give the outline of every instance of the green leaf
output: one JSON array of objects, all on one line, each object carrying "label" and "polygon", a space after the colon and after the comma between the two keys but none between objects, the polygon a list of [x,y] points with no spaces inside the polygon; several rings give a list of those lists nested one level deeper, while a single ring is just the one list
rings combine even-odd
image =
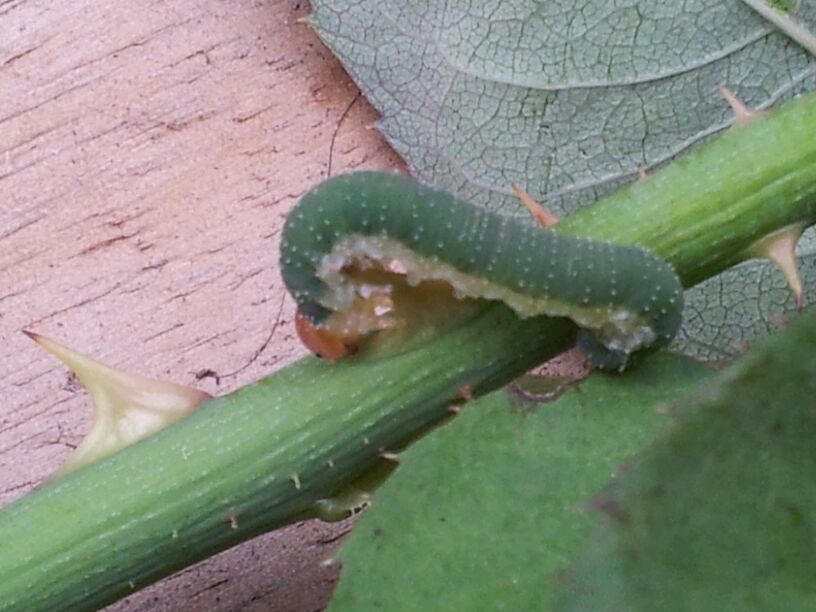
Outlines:
[{"label": "green leaf", "polygon": [[816,311],[801,318],[789,329],[758,346],[737,366],[699,390],[673,412],[677,422],[669,434],[635,460],[593,504],[602,512],[602,523],[574,567],[562,580],[561,608],[572,610],[816,610],[816,463],[816,403],[813,396],[816,377]]},{"label": "green leaf", "polygon": [[[331,610],[386,609],[414,610],[541,609],[552,594],[554,574],[566,563],[591,528],[591,520],[579,511],[582,503],[608,481],[617,464],[654,437],[666,421],[654,405],[671,399],[708,374],[708,370],[687,359],[663,354],[622,376],[596,374],[548,405],[524,399],[531,387],[528,380],[525,391],[512,387],[466,406],[452,423],[415,444],[402,455],[399,469],[375,495],[372,508],[365,514],[342,549],[343,571]],[[534,389],[535,393],[552,391],[546,387]]]},{"label": "green leaf", "polygon": [[[731,124],[731,112],[716,88],[726,84],[746,103],[759,109],[816,87],[816,59],[743,2],[700,0],[630,0],[612,5],[605,0],[476,1],[314,0],[310,22],[383,116],[377,125],[417,176],[482,205],[522,216],[527,212],[510,193],[511,184],[519,185],[558,214],[567,214],[637,177],[638,166],[652,170]],[[692,355],[717,358],[735,355],[746,344],[775,326],[794,306],[780,275],[769,263],[753,261],[740,272],[707,283],[689,296],[689,320],[676,346]],[[805,26],[816,24],[816,2],[805,0],[796,15]],[[774,286],[772,293],[757,293],[756,285],[746,286],[745,277]],[[816,285],[816,269],[811,265],[803,276],[806,287]]]}]

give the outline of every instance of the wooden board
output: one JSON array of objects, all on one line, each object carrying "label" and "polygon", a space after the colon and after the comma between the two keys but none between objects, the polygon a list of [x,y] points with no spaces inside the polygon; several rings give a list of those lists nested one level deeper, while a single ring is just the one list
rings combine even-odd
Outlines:
[{"label": "wooden board", "polygon": [[[41,0],[0,0],[0,394],[0,505],[21,496],[56,468],[88,429],[91,412],[87,397],[64,368],[20,332],[33,329],[116,367],[201,388],[221,395],[282,366],[304,353],[292,335],[293,301],[283,295],[276,260],[281,223],[300,193],[328,174],[352,168],[398,167],[399,160],[370,126],[377,118],[340,67],[307,26],[297,23],[309,7],[289,0],[64,2]],[[306,523],[259,538],[177,575],[110,607],[119,610],[318,610],[328,597],[338,569],[321,565],[346,527]]]}]

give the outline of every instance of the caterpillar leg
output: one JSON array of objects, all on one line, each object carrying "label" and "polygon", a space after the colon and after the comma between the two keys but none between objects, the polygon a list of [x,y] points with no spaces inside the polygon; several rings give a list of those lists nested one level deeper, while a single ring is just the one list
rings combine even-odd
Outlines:
[{"label": "caterpillar leg", "polygon": [[626,368],[629,356],[627,353],[610,349],[596,339],[593,334],[585,330],[580,330],[577,337],[577,345],[582,352],[587,356],[594,367],[605,370],[611,370],[622,371]]},{"label": "caterpillar leg", "polygon": [[333,313],[319,322],[304,311],[304,305],[299,305],[295,320],[296,331],[302,343],[315,355],[329,361],[334,361],[357,352],[364,340],[374,332],[401,327],[404,323],[401,319],[393,315],[394,303],[389,293],[393,289],[389,286],[372,286],[363,284],[366,296],[356,296],[348,309]]}]

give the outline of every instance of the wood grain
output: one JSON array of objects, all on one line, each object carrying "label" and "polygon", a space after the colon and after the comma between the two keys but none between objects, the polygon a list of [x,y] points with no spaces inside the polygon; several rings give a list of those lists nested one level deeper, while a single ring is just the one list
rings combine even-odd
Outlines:
[{"label": "wood grain", "polygon": [[[88,429],[91,412],[87,397],[64,368],[19,332],[31,328],[118,368],[196,386],[216,395],[226,393],[292,361],[303,352],[293,337],[291,300],[283,295],[276,260],[281,223],[298,195],[327,174],[330,157],[333,173],[355,167],[378,168],[399,166],[397,157],[370,126],[377,118],[338,64],[299,18],[307,14],[305,3],[285,0],[198,0],[53,3],[47,0],[0,0],[0,373],[0,505],[21,496],[57,467]],[[338,570],[322,564],[346,527],[307,523],[261,537],[185,571],[110,607],[116,610],[315,610],[325,603]]]}]

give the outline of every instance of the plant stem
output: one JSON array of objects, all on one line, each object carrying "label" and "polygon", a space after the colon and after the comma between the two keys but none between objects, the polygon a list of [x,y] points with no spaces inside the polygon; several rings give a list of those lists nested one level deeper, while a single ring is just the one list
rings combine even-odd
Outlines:
[{"label": "plant stem", "polygon": [[[793,18],[790,15],[767,4],[766,0],[742,0],[743,3],[750,7],[766,20],[775,25],[778,29],[813,55],[816,55],[816,38],[808,29]],[[796,7],[793,12],[797,11],[798,5],[798,1]]]},{"label": "plant stem", "polygon": [[[267,530],[316,514],[315,502],[336,493],[378,465],[380,452],[399,448],[449,415],[448,406],[468,384],[478,396],[510,381],[530,367],[570,347],[576,329],[566,320],[539,318],[519,320],[504,305],[492,305],[465,324],[414,350],[381,359],[357,358],[330,365],[310,357],[227,396],[210,401],[196,414],[114,455],[46,485],[0,511],[0,610],[85,610],[105,605],[178,569]],[[816,96],[809,96],[734,130],[644,181],[635,184],[557,225],[559,231],[625,243],[642,244],[673,263],[687,286],[741,260],[750,246],[771,232],[797,221],[813,223],[816,213]]]}]

